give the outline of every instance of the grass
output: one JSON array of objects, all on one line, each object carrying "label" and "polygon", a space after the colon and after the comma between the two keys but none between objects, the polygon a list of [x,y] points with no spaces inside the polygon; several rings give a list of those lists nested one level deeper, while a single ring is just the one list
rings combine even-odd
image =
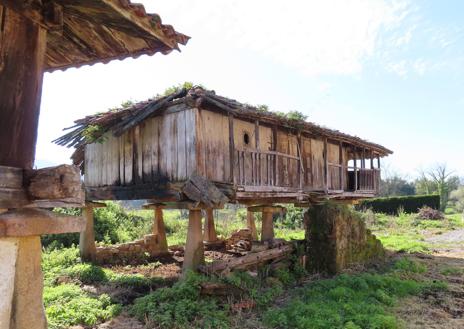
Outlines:
[{"label": "grass", "polygon": [[461,214],[452,213],[452,211],[448,209],[444,220],[424,220],[418,219],[416,214],[409,214],[401,213],[397,216],[393,216],[382,214],[375,214],[370,211],[364,212],[363,215],[367,225],[371,230],[380,240],[385,247],[394,251],[412,253],[430,253],[435,246],[426,241],[426,237],[443,233],[452,230],[464,228],[464,223]]},{"label": "grass", "polygon": [[53,287],[47,286],[44,290],[44,302],[49,328],[53,329],[64,328],[77,324],[91,326],[111,318],[119,314],[121,310],[121,305],[113,303],[108,295],[104,294],[97,296],[91,296],[82,290],[79,286],[72,284],[63,284]]},{"label": "grass", "polygon": [[449,276],[464,276],[464,270],[463,268],[453,267],[448,266],[440,270],[440,272],[442,275]]},{"label": "grass", "polygon": [[120,313],[122,307],[118,302],[113,300],[106,294],[90,294],[83,290],[83,285],[105,285],[112,288],[121,287],[135,291],[147,291],[160,285],[163,278],[148,278],[138,274],[120,274],[96,265],[81,263],[78,248],[68,248],[49,250],[43,253],[42,262],[42,267],[44,274],[44,304],[50,329],[62,329],[74,325],[92,326],[112,318]]},{"label": "grass", "polygon": [[427,270],[424,266],[406,259],[401,259],[394,264],[391,270],[384,274],[370,273],[365,273],[357,275],[351,275],[343,274],[332,279],[314,281],[300,288],[296,288],[290,293],[289,301],[282,307],[274,307],[265,312],[263,318],[266,325],[271,328],[309,328],[313,329],[352,328],[368,328],[391,329],[401,328],[402,324],[393,314],[393,306],[397,305],[399,299],[410,296],[432,291],[447,289],[446,285],[441,282],[420,281],[402,278],[402,273],[422,273]]}]

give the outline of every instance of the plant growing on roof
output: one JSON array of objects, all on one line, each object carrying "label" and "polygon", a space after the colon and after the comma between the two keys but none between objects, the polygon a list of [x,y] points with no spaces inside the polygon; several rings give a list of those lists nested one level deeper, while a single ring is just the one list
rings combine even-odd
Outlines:
[{"label": "plant growing on roof", "polygon": [[105,131],[104,128],[96,124],[92,124],[90,125],[89,125],[83,130],[82,135],[87,143],[102,143],[107,139],[104,135]]}]

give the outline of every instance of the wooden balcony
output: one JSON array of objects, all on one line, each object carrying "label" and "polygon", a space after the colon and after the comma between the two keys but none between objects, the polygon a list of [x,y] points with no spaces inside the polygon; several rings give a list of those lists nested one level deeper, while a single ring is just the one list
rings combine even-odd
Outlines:
[{"label": "wooden balcony", "polygon": [[324,161],[320,173],[320,179],[315,179],[317,168],[312,168],[313,164],[309,161],[293,155],[272,151],[262,151],[251,149],[236,149],[234,155],[233,182],[240,190],[257,193],[262,192],[289,193],[320,193],[333,195],[342,194],[371,196],[378,193],[380,182],[380,169],[375,168],[371,169],[364,168],[348,167],[343,164],[335,164]]}]

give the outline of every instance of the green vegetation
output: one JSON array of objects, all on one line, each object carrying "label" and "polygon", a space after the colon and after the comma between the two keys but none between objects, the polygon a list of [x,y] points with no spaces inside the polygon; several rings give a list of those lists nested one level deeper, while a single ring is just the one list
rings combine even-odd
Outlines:
[{"label": "green vegetation", "polygon": [[106,138],[104,136],[105,131],[101,126],[97,125],[88,125],[82,133],[82,135],[85,139],[86,143],[101,143],[105,142]]},{"label": "green vegetation", "polygon": [[370,209],[377,213],[384,213],[393,215],[398,213],[400,209],[401,211],[408,213],[415,213],[424,206],[428,206],[434,209],[440,209],[440,199],[439,195],[417,195],[413,196],[409,196],[391,197],[381,198],[367,199],[360,202],[358,206],[355,207],[359,210]]},{"label": "green vegetation", "polygon": [[110,288],[121,287],[137,291],[147,291],[160,285],[163,280],[159,278],[148,278],[138,274],[120,274],[96,265],[80,263],[79,252],[76,247],[51,250],[43,253],[42,264],[45,285],[44,294],[44,302],[50,329],[61,329],[76,324],[91,326],[114,317],[121,311],[122,307],[118,302],[113,300],[106,294],[96,294],[83,291],[82,285],[105,285]]},{"label": "green vegetation", "polygon": [[[288,268],[273,269],[270,265],[260,269],[257,276],[244,272],[237,272],[225,278],[203,276],[190,273],[185,279],[174,284],[162,278],[126,273],[149,272],[162,264],[151,263],[134,267],[128,266],[121,271],[90,264],[81,263],[77,247],[63,248],[64,244],[71,246],[77,236],[45,236],[46,250],[43,255],[42,265],[45,279],[44,299],[48,320],[52,329],[63,329],[73,325],[92,326],[112,318],[124,310],[151,327],[174,328],[235,328],[239,321],[244,329],[252,326],[275,328],[401,328],[402,324],[393,313],[393,308],[404,297],[444,290],[447,286],[441,282],[430,283],[425,278],[430,269],[420,260],[416,260],[411,256],[401,258],[381,271],[337,276],[332,278],[304,283],[309,276],[294,256]],[[401,211],[395,216],[376,214],[369,210],[361,214],[368,226],[390,250],[429,253],[434,248],[424,237],[428,233],[437,235],[464,226],[462,215],[448,209],[443,220],[425,220]],[[136,239],[150,232],[153,219],[153,210],[138,210],[126,211],[117,203],[109,202],[108,207],[95,210],[97,237],[100,243],[115,243]],[[304,239],[301,208],[289,207],[285,216],[275,216],[276,237],[288,239]],[[216,227],[219,235],[227,237],[233,232],[246,226],[246,209],[230,207],[216,212]],[[187,213],[183,211],[165,211],[164,215],[169,245],[185,243],[187,227]],[[216,298],[200,295],[202,282],[228,283],[235,292],[232,296]],[[459,268],[447,266],[439,270],[443,277],[462,276],[464,272]],[[252,305],[244,308],[255,322],[248,325],[239,306],[243,303]],[[259,233],[262,218],[258,215],[256,219]],[[70,212],[79,210],[56,210]]]},{"label": "green vegetation", "polygon": [[[400,274],[395,271],[391,271],[384,274],[374,274],[366,273],[358,275],[341,275],[332,279],[315,281],[295,290],[291,293],[291,300],[284,306],[269,309],[264,315],[264,323],[273,328],[315,328],[319,329],[340,328],[384,328],[389,329],[399,328],[403,325],[392,313],[392,307],[398,303],[398,299],[406,296],[415,295],[430,291],[447,289],[445,285],[441,282],[418,281],[410,279],[403,279]],[[401,260],[394,265],[393,269],[403,272],[420,272],[424,270],[419,264],[412,265],[408,260]]]},{"label": "green vegetation", "polygon": [[367,225],[382,243],[385,248],[400,252],[415,253],[430,253],[434,246],[426,240],[426,236],[440,234],[452,230],[464,227],[464,222],[460,214],[450,213],[446,214],[442,220],[428,220],[418,218],[417,214],[407,214],[401,211],[397,216],[393,216],[379,213],[375,213],[369,210],[362,213],[364,219]]},{"label": "green vegetation", "polygon": [[121,306],[117,304],[113,304],[109,296],[105,294],[95,297],[83,291],[79,286],[72,284],[64,284],[53,287],[45,286],[44,293],[44,302],[49,328],[53,329],[64,328],[78,324],[91,326],[103,321],[107,320],[119,314],[121,310]]},{"label": "green vegetation", "polygon": [[395,262],[393,268],[400,271],[415,273],[424,273],[428,270],[426,265],[410,259],[406,258],[401,258]]},{"label": "green vegetation", "polygon": [[229,320],[225,309],[219,305],[214,298],[200,297],[200,283],[208,280],[204,277],[192,273],[188,273],[184,280],[177,282],[173,287],[167,288],[161,288],[152,293],[138,299],[130,309],[130,313],[141,321],[145,321],[149,324],[154,324],[163,328],[227,328],[229,325]]},{"label": "green vegetation", "polygon": [[463,268],[453,267],[449,267],[449,266],[444,268],[439,272],[442,274],[446,276],[464,276],[464,270]]}]

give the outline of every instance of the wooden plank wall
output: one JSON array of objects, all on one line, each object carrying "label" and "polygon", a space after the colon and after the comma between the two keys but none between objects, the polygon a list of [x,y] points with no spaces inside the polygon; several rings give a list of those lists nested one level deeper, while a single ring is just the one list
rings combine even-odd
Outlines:
[{"label": "wooden plank wall", "polygon": [[188,109],[148,119],[136,127],[128,131],[119,137],[115,137],[110,133],[106,134],[104,143],[94,143],[86,146],[85,155],[85,185],[94,187],[114,185],[113,186],[140,184],[170,180],[171,181],[185,181],[195,169],[196,160],[195,155],[195,110]]},{"label": "wooden plank wall", "polygon": [[227,115],[205,110],[198,110],[197,131],[197,136],[198,142],[196,146],[197,158],[197,166],[198,173],[213,181],[222,182],[230,182],[230,161],[229,138],[229,119]]},{"label": "wooden plank wall", "polygon": [[[278,160],[278,178],[279,176],[278,186],[299,187],[299,175],[298,177],[299,165],[298,160],[289,158],[279,157]],[[298,141],[297,136],[284,131],[278,130],[277,133],[277,152],[291,155],[297,157],[298,155]]]},{"label": "wooden plank wall", "polygon": [[312,184],[308,185],[307,188],[316,189],[324,189],[325,186],[324,181],[324,141],[316,139],[310,139],[310,145],[311,152],[310,154],[312,167],[307,169],[310,169],[312,174]]}]

